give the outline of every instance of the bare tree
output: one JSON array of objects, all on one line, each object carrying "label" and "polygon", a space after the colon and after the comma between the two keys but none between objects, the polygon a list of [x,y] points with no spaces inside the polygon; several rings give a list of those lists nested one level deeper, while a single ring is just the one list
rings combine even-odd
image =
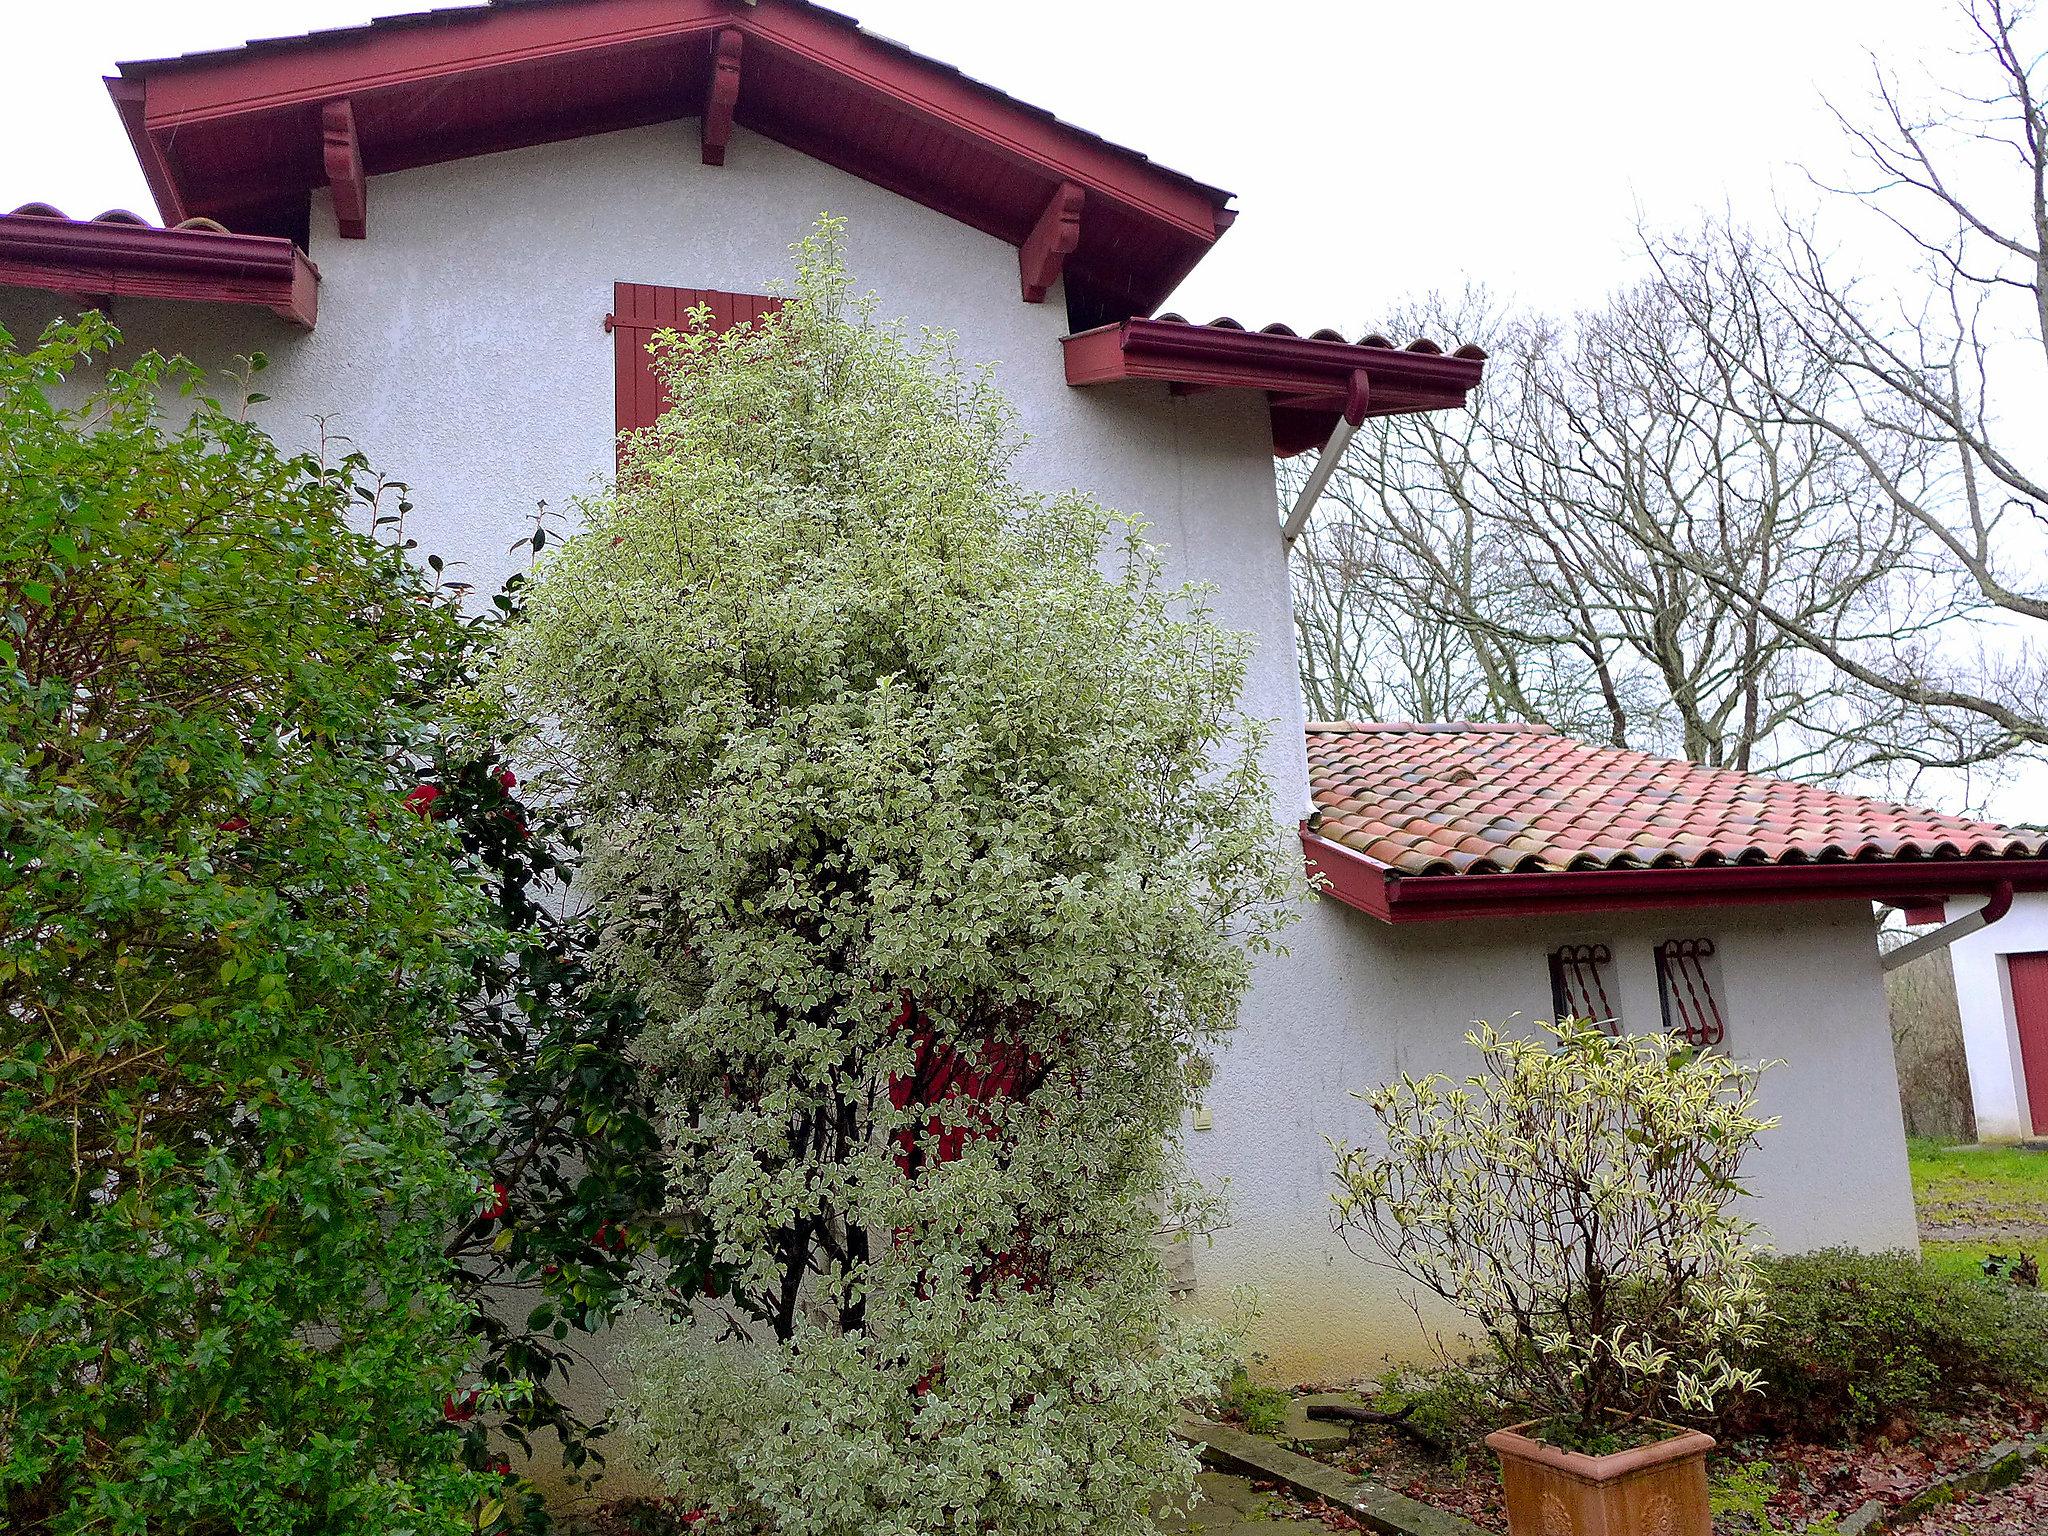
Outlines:
[{"label": "bare tree", "polygon": [[[1803,620],[1869,637],[1893,634],[1898,621],[1886,591],[1904,536],[1856,455],[1824,431],[1755,407],[1757,391],[1698,338],[1695,311],[1653,282],[1625,292],[1566,328],[1503,315],[1481,298],[1427,303],[1402,318],[1406,329],[1480,339],[1494,358],[1482,397],[1469,415],[1391,419],[1360,435],[1295,556],[1304,689],[1316,714],[1531,719],[1617,745],[1669,751],[1703,762],[1823,777],[1887,765],[1899,755],[1901,702],[1857,686],[1759,613],[1750,593]],[[1787,326],[1756,331],[1747,364],[1797,398],[1829,388],[1829,373]]]},{"label": "bare tree", "polygon": [[[2006,0],[1971,0],[1959,7],[1969,41],[1940,82],[1913,93],[1881,67],[1868,116],[1837,112],[1866,173],[1856,184],[1831,187],[1827,211],[1862,211],[1898,238],[1906,258],[1903,278],[1856,272],[1823,243],[1812,220],[1788,216],[1781,237],[1764,246],[1723,225],[1686,239],[1647,238],[1662,284],[1685,305],[1694,330],[1747,396],[1756,421],[1824,433],[1857,459],[1892,517],[1913,534],[1892,595],[1911,619],[1893,632],[1847,634],[1690,560],[1688,566],[1866,690],[1905,705],[1925,722],[1924,754],[1973,763],[2048,744],[2048,452],[2037,427],[2048,392],[2048,118],[2031,6]],[[1787,329],[1833,373],[1833,388],[1805,395],[1758,368],[1746,339],[1759,328]],[[1705,294],[1734,296],[1721,314],[1700,303]]]}]

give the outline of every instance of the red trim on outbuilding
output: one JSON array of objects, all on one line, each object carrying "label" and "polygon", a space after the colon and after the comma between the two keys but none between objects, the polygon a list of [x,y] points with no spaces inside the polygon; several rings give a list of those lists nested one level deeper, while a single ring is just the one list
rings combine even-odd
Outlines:
[{"label": "red trim on outbuilding", "polygon": [[76,221],[51,212],[15,212],[0,217],[0,285],[50,291],[87,302],[123,297],[259,306],[309,330],[316,323],[318,270],[292,242],[278,237],[237,234],[214,228],[157,228],[126,215]]},{"label": "red trim on outbuilding", "polygon": [[[1086,288],[1095,312],[1147,313],[1163,299],[1232,222],[1228,194],[1083,131],[802,0],[579,0],[441,11],[192,57],[124,64],[109,85],[152,190],[166,214],[205,213],[237,228],[285,231],[303,226],[309,188],[326,183],[320,124],[324,104],[348,98],[365,172],[380,173],[712,112],[707,145],[717,154],[727,111],[741,125],[1022,247],[1067,185],[1085,192],[1088,214],[1064,263],[1067,279]],[[719,79],[719,39],[738,71]]]},{"label": "red trim on outbuilding", "polygon": [[1525,917],[1619,910],[1851,900],[1897,903],[1917,896],[1927,900],[1992,891],[2003,881],[2022,891],[2048,890],[2048,858],[1941,858],[1748,865],[1722,865],[1488,874],[1401,875],[1304,827],[1299,833],[1310,875],[1321,877],[1323,893],[1389,923],[1480,918]]},{"label": "red trim on outbuilding", "polygon": [[1434,343],[1419,340],[1402,349],[1375,335],[1352,343],[1328,331],[1305,337],[1277,325],[1255,333],[1227,320],[1198,325],[1169,315],[1102,326],[1064,339],[1066,377],[1071,386],[1091,386],[1133,380],[1163,381],[1183,392],[1220,387],[1263,391],[1270,401],[1275,451],[1284,456],[1325,443],[1341,415],[1384,416],[1458,407],[1480,380],[1485,354],[1474,346],[1446,355]]}]

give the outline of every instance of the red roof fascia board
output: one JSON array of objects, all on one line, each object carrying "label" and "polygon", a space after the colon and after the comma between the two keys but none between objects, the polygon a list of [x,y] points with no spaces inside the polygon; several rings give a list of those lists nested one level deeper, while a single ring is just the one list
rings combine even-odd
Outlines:
[{"label": "red roof fascia board", "polygon": [[296,246],[282,238],[20,214],[0,215],[0,285],[26,287],[83,297],[133,297],[260,306],[310,330],[316,320],[318,271]]},{"label": "red roof fascia board", "polygon": [[[190,58],[127,63],[110,86],[160,207],[169,200],[219,215],[256,185],[281,198],[311,184],[294,146],[300,119],[328,99],[352,97],[362,121],[366,167],[373,174],[517,143],[573,136],[581,109],[591,131],[698,114],[704,98],[680,90],[657,109],[642,103],[599,106],[610,62],[661,48],[662,68],[703,78],[714,35],[731,28],[745,35],[747,50],[735,115],[741,123],[1018,245],[1028,238],[1039,211],[1063,182],[1083,187],[1102,218],[1084,222],[1073,271],[1151,308],[1232,222],[1227,193],[1174,172],[800,0],[561,0],[437,12]],[[548,67],[560,108],[526,129],[484,119],[518,108],[494,93],[464,95],[461,122],[447,121],[435,94],[452,82],[525,67]],[[791,71],[857,92],[868,109],[834,118],[829,136],[765,102],[776,93],[749,88],[761,69]],[[991,191],[979,171],[960,186],[891,155],[910,131],[930,131],[1002,162],[1029,185]],[[197,129],[240,135],[252,173],[208,190],[179,162],[177,135]]]},{"label": "red roof fascia board", "polygon": [[161,217],[168,226],[180,223],[189,215],[160,147],[145,129],[144,116],[145,88],[142,81],[111,76],[103,78]]},{"label": "red roof fascia board", "polygon": [[769,3],[739,10],[740,25],[765,41],[799,54],[820,67],[862,83],[903,107],[1002,150],[1022,167],[1046,171],[1054,182],[1072,181],[1209,244],[1219,237],[1233,217],[1225,207],[1230,194],[1165,169],[1139,155],[1072,128],[1042,110],[1032,108],[920,56],[861,32],[843,19],[810,5]]},{"label": "red roof fascia board", "polygon": [[1331,897],[1389,923],[1536,916],[1713,905],[1745,905],[1847,900],[1898,903],[1917,897],[1924,901],[1994,891],[2003,883],[2022,891],[2048,890],[2048,858],[1973,858],[1765,865],[1728,865],[1582,871],[1404,876],[1304,828],[1299,832],[1308,869]]},{"label": "red roof fascia board", "polygon": [[1485,356],[1472,349],[1448,355],[1428,344],[1406,348],[1276,331],[1248,331],[1231,325],[1191,323],[1175,319],[1131,319],[1064,338],[1066,382],[1077,387],[1131,380],[1150,380],[1194,388],[1252,389],[1267,392],[1275,407],[1276,449],[1285,454],[1324,440],[1344,408],[1354,375],[1363,372],[1369,385],[1368,416],[1382,416],[1458,407],[1481,379]]}]

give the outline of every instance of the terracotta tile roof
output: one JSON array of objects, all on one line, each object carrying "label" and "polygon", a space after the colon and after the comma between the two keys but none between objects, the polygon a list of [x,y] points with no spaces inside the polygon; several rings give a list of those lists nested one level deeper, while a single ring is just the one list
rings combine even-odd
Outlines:
[{"label": "terracotta tile roof", "polygon": [[[1417,338],[1402,346],[1379,333],[1369,333],[1352,341],[1333,328],[1320,328],[1303,337],[1286,323],[1274,322],[1262,327],[1254,334],[1340,343],[1352,346],[1377,350],[1399,350],[1431,356],[1443,355],[1445,349],[1429,338]],[[1170,310],[1155,317],[1158,322],[1193,326],[1199,328],[1250,333],[1250,327],[1230,316],[1218,316],[1206,322],[1197,322]],[[1484,361],[1488,354],[1476,344],[1459,345],[1450,355],[1463,360]]]},{"label": "terracotta tile roof", "polygon": [[2038,857],[2048,851],[2048,834],[1572,740],[1547,727],[1472,723],[1368,724],[1309,724],[1307,740],[1315,832],[1400,875],[1481,874],[1857,861],[1866,863],[1961,858]]},{"label": "terracotta tile roof", "polygon": [[89,219],[74,219],[52,204],[39,200],[20,205],[6,214],[8,218],[35,218],[56,220],[68,223],[105,225],[154,230],[164,227],[185,231],[215,234],[230,234],[226,226],[213,219],[202,217],[188,218],[173,226],[159,226],[127,209],[116,208],[105,210]]}]

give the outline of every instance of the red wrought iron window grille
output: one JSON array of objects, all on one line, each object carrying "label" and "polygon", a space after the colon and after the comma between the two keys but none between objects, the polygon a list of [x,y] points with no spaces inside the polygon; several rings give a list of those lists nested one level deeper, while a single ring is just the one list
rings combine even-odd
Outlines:
[{"label": "red wrought iron window grille", "polygon": [[1721,1046],[1726,1036],[1725,1009],[1718,989],[1718,968],[1712,963],[1717,949],[1711,939],[1674,939],[1658,944],[1655,955],[1665,1029],[1695,1047]]},{"label": "red wrought iron window grille", "polygon": [[1621,1018],[1613,980],[1611,948],[1602,944],[1565,945],[1551,952],[1548,958],[1554,1019],[1576,1018],[1593,1021],[1614,1034],[1621,1031]]}]

